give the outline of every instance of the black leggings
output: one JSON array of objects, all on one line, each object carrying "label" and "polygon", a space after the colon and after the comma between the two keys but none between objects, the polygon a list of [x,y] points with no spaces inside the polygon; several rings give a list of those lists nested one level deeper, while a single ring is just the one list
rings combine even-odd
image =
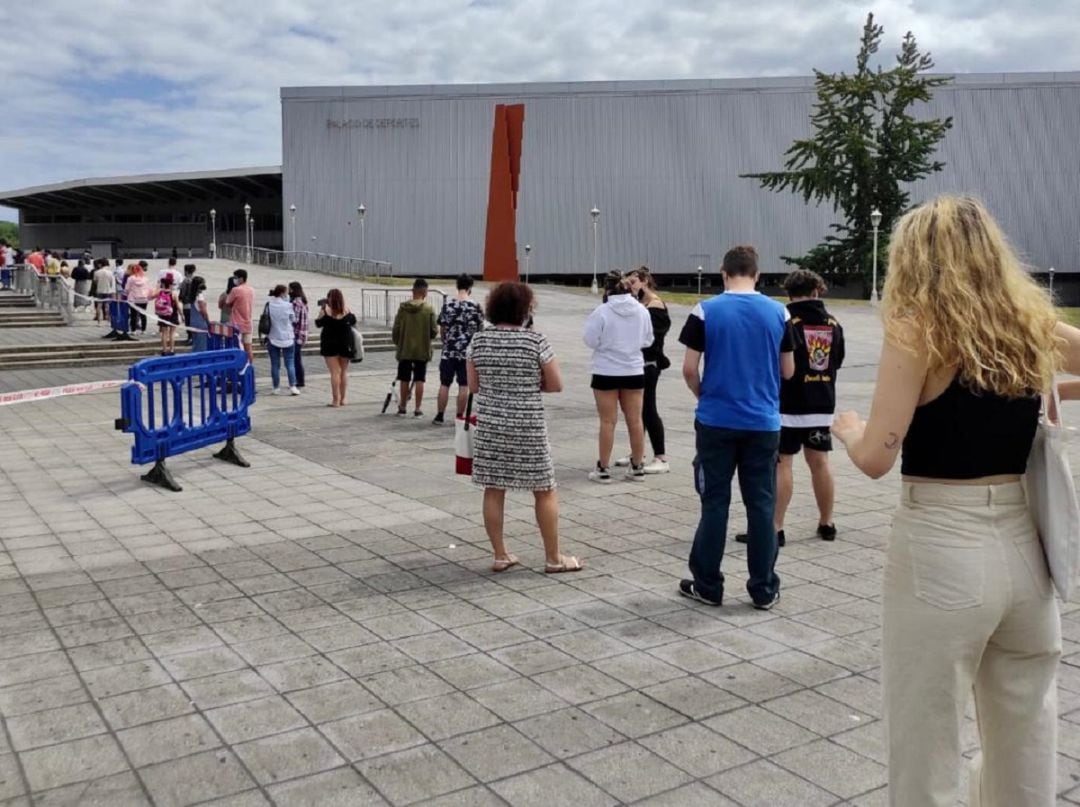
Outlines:
[{"label": "black leggings", "polygon": [[642,415],[644,427],[647,432],[655,456],[662,456],[666,455],[664,424],[659,415],[657,409],[656,390],[661,371],[656,364],[646,364],[644,371],[645,382]]}]

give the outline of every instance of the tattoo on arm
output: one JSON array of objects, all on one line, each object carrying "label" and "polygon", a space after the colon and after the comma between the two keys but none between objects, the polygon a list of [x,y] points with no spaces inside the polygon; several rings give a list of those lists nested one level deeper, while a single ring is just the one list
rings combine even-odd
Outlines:
[{"label": "tattoo on arm", "polygon": [[883,445],[889,450],[895,450],[899,446],[900,440],[899,436],[895,433],[890,432],[887,439]]}]

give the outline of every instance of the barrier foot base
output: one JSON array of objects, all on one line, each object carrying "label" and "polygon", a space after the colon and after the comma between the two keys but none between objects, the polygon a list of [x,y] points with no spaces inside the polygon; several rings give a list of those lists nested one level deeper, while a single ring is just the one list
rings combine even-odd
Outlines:
[{"label": "barrier foot base", "polygon": [[155,464],[151,471],[141,477],[143,481],[163,487],[176,492],[182,491],[182,487],[178,484],[166,466],[163,460],[159,460]]},{"label": "barrier foot base", "polygon": [[250,467],[250,463],[244,459],[235,446],[234,439],[230,438],[227,441],[223,449],[212,456],[216,458],[241,467]]}]

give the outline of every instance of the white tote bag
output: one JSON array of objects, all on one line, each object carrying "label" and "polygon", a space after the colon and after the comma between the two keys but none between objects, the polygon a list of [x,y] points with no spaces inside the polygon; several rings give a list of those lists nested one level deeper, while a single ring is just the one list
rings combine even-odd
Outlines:
[{"label": "white tote bag", "polygon": [[470,393],[468,400],[465,416],[458,415],[455,422],[455,474],[471,476],[473,468],[473,437],[477,423],[477,418],[472,413],[473,398]]},{"label": "white tote bag", "polygon": [[1080,570],[1080,509],[1067,456],[1067,433],[1062,420],[1062,408],[1055,383],[1052,392],[1058,416],[1058,423],[1051,423],[1044,412],[1040,420],[1027,465],[1026,479],[1029,507],[1042,543],[1050,574],[1057,592],[1063,601],[1069,601]]}]

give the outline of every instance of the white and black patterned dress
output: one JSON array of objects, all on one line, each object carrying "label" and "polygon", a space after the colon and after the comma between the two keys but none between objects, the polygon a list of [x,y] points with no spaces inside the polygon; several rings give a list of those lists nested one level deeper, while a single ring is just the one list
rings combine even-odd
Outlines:
[{"label": "white and black patterned dress", "polygon": [[528,490],[549,490],[555,488],[555,477],[548,439],[541,392],[541,367],[554,359],[554,353],[544,335],[528,330],[503,327],[492,327],[474,334],[468,352],[479,376],[479,392],[475,399],[477,420],[473,451],[473,483],[488,488]]}]

